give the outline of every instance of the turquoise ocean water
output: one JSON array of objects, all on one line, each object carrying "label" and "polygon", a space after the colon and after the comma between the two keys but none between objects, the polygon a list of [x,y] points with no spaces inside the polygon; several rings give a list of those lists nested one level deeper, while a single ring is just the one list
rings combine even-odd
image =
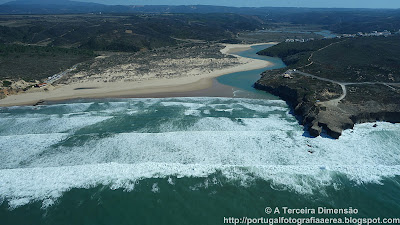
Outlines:
[{"label": "turquoise ocean water", "polygon": [[[376,128],[370,123],[356,125],[355,130],[346,130],[339,140],[321,137],[309,139],[290,111],[286,103],[278,98],[250,88],[258,78],[263,69],[218,77],[218,82],[235,87],[235,98],[208,97],[82,100],[50,105],[0,108],[0,224],[179,224],[228,224],[227,218],[259,217],[276,218],[283,214],[266,214],[266,207],[283,207],[316,209],[320,207],[339,209],[351,207],[359,211],[351,217],[372,217],[391,218],[400,217],[400,125],[380,122]],[[249,57],[257,57],[254,52],[266,46],[260,46],[239,54]],[[275,62],[276,67],[284,66],[280,59],[262,58]],[[341,218],[345,216],[329,214],[316,217]],[[316,216],[315,215],[284,215],[298,218]]]}]

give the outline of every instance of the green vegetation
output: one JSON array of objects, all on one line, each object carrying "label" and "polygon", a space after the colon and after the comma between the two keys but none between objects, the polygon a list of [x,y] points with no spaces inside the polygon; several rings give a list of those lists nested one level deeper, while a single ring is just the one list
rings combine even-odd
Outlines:
[{"label": "green vegetation", "polygon": [[8,81],[3,81],[3,87],[10,87],[11,86],[12,82]]},{"label": "green vegetation", "polygon": [[[400,90],[399,86],[400,80],[400,36],[392,36],[388,37],[368,37],[322,40],[304,43],[282,43],[260,52],[262,54],[273,56],[280,56],[292,69],[296,68],[298,71],[289,71],[291,78],[286,78],[282,75],[287,69],[265,71],[259,81],[255,84],[257,88],[271,92],[290,102],[296,114],[300,116],[301,121],[312,136],[319,136],[323,129],[332,137],[339,138],[343,129],[351,128],[357,123],[369,121],[373,122],[377,121],[400,122]],[[341,85],[340,90],[337,85]]]},{"label": "green vegetation", "polygon": [[399,104],[400,93],[400,89],[395,87],[390,88],[382,84],[374,84],[376,85],[370,84],[370,85],[367,84],[363,85],[347,85],[348,92],[345,100],[346,102],[355,103],[365,101],[365,102],[370,101],[374,101],[380,104]]},{"label": "green vegetation", "polygon": [[152,49],[166,46],[177,45],[180,41],[176,39],[194,39],[210,41],[216,41],[233,38],[237,32],[245,30],[253,30],[261,28],[262,22],[256,17],[236,15],[234,14],[144,14],[142,15],[131,15],[127,16],[111,15],[67,15],[45,16],[0,16],[0,43],[22,43],[48,46],[73,47],[84,49],[106,51],[119,51],[134,52],[143,49]]},{"label": "green vegetation", "polygon": [[365,82],[369,81],[374,82],[400,82],[400,36],[386,38],[382,37],[374,38],[360,38],[347,40],[324,50],[314,54],[313,59],[315,65],[310,66],[307,71],[314,74],[319,74],[319,76],[325,77],[332,76],[329,74],[335,74],[336,79],[341,81],[360,82]]},{"label": "green vegetation", "polygon": [[305,102],[327,101],[335,98],[339,97],[342,92],[342,90],[340,86],[336,84],[322,81],[317,79],[304,76],[297,74],[292,74],[292,79],[285,78],[281,75],[288,69],[283,67],[283,69],[271,70],[266,71],[262,74],[262,78],[256,82],[262,84],[267,83],[269,86],[276,87],[284,86],[289,88],[291,90],[296,90],[296,97],[300,99]]},{"label": "green vegetation", "polygon": [[[309,59],[310,55],[314,52],[311,60],[313,64],[301,69],[302,71],[322,77],[329,78],[337,81],[352,82],[400,82],[400,36],[392,36],[390,37],[366,37],[343,39],[331,39],[319,40],[303,43],[282,43],[262,51],[258,54],[280,57],[291,68],[297,68],[302,67],[310,63]],[[323,50],[317,51],[325,46],[329,46]]]},{"label": "green vegetation", "polygon": [[27,81],[36,80],[41,80],[55,74],[65,70],[80,62],[93,58],[95,55],[92,51],[73,48],[46,47],[17,45],[8,45],[0,44],[0,79],[22,79]]},{"label": "green vegetation", "polygon": [[317,39],[321,39],[324,37],[321,35],[317,34],[313,32],[307,33],[299,31],[300,32],[293,31],[289,32],[283,31],[278,32],[276,31],[271,32],[265,31],[260,31],[256,32],[251,32],[241,33],[238,38],[240,40],[246,43],[254,43],[275,42],[283,42],[287,39],[311,39],[309,38]]},{"label": "green vegetation", "polygon": [[[125,6],[109,6],[97,4],[84,5],[83,3],[75,4],[70,3],[56,7],[48,4],[40,5],[19,4],[15,5],[11,4],[0,5],[0,14],[18,14],[23,15],[29,14],[33,15],[54,14],[80,14],[97,13],[102,12],[103,14],[112,13],[118,13],[122,15],[135,14],[145,14],[153,16],[154,13],[161,15],[173,15],[183,14],[186,16],[203,14],[210,17],[210,23],[215,18],[217,22],[221,17],[214,18],[209,13],[226,13],[251,16],[264,23],[265,28],[273,26],[273,24],[287,23],[297,27],[305,25],[316,25],[324,29],[339,33],[371,32],[375,30],[383,30],[398,31],[400,28],[400,9],[338,9],[304,8],[272,7],[262,7],[258,8],[248,7],[231,7],[199,5],[195,6],[190,6],[150,5],[137,7]],[[242,29],[251,29],[252,25],[247,28]]]},{"label": "green vegetation", "polygon": [[304,43],[298,42],[283,42],[279,44],[266,49],[259,52],[256,54],[265,55],[281,58],[285,63],[287,65],[294,68],[308,64],[308,59],[312,53],[332,43],[337,42],[337,40],[333,39],[324,39],[320,40],[305,42]]},{"label": "green vegetation", "polygon": [[0,56],[4,57],[7,56],[14,54],[27,54],[48,55],[54,55],[54,56],[58,54],[73,55],[87,56],[89,57],[94,56],[94,55],[93,51],[83,49],[71,48],[50,47],[46,46],[37,46],[21,45],[13,44],[9,45],[4,44],[0,44]]},{"label": "green vegetation", "polygon": [[208,42],[218,42],[222,40],[231,43],[237,41],[233,38],[237,32],[247,30],[254,30],[261,27],[262,22],[256,17],[231,14],[138,14],[134,15],[32,15],[28,16],[10,15],[0,16],[0,80],[7,79],[41,80],[67,69],[78,63],[94,58],[96,51],[137,52],[141,50],[157,49],[168,46],[177,46],[191,40],[200,40]]}]

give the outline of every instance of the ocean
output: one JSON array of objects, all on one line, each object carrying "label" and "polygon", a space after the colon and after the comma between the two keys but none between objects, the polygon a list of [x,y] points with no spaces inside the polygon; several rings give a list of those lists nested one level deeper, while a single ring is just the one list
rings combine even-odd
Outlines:
[{"label": "ocean", "polygon": [[[346,130],[337,141],[326,136],[310,138],[296,119],[285,102],[272,95],[252,89],[251,84],[260,77],[257,70],[221,76],[218,81],[233,87],[235,98],[217,97],[95,99],[77,100],[47,105],[0,108],[0,224],[89,224],[246,224],[258,222],[250,218],[345,218],[395,218],[400,216],[400,125],[382,122],[358,124],[353,130]],[[352,209],[351,214],[317,213],[320,209]],[[262,57],[253,55],[262,45],[240,54],[250,57]],[[275,67],[282,67],[278,59],[264,58],[276,62]],[[249,86],[244,80],[248,78]]]}]

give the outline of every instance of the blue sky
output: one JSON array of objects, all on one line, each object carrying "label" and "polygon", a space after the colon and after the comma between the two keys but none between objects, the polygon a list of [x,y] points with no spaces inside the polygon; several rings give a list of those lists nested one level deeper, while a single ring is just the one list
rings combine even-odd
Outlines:
[{"label": "blue sky", "polygon": [[[400,0],[78,0],[76,1],[95,2],[105,4],[143,5],[190,5],[202,4],[203,5],[213,5],[236,6],[245,7],[243,6],[258,7],[264,6],[285,7],[311,7],[334,8],[400,8]],[[0,0],[1,4],[10,0]]]}]

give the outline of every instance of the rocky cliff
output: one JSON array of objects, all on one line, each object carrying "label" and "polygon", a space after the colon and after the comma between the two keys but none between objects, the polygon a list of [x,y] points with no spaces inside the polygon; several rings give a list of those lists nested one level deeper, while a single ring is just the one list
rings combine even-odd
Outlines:
[{"label": "rocky cliff", "polygon": [[[287,102],[300,122],[311,136],[317,137],[324,131],[333,138],[339,138],[343,130],[353,128],[356,123],[383,121],[398,123],[400,122],[400,90],[395,90],[367,85],[364,87],[357,87],[358,91],[349,93],[348,96],[336,105],[325,104],[329,99],[339,95],[341,90],[330,83],[319,81],[309,78],[295,76],[291,79],[282,78],[281,71],[267,71],[262,74],[262,78],[255,83],[254,88],[266,91],[279,97]],[[324,95],[327,91],[332,94],[328,96]],[[375,94],[379,91],[380,95]]]}]

